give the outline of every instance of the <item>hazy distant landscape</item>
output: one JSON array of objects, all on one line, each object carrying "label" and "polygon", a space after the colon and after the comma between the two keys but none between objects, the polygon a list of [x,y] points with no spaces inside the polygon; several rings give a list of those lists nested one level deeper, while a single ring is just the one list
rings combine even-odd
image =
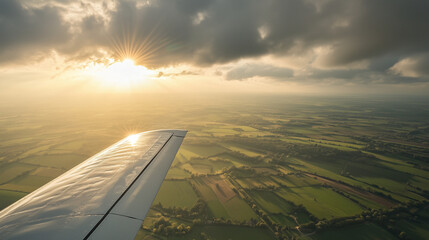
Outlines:
[{"label": "hazy distant landscape", "polygon": [[172,96],[149,96],[105,97],[103,101],[90,99],[47,101],[37,101],[24,104],[1,102],[0,109],[0,209],[5,207],[108,146],[132,133],[164,128],[183,128],[189,131],[136,239],[381,239],[427,239],[429,219],[429,101],[423,98],[397,98],[289,97],[257,95]]}]

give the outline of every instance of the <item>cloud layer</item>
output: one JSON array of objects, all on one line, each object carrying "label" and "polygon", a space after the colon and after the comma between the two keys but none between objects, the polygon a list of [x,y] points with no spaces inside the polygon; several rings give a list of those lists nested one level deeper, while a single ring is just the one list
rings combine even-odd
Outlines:
[{"label": "cloud layer", "polygon": [[[418,81],[428,79],[429,33],[429,1],[419,0],[278,0],[179,0],[175,1],[157,0],[144,2],[118,1],[109,5],[104,2],[46,1],[48,2],[4,0],[0,2],[0,64],[16,63],[44,57],[54,52],[76,61],[99,58],[106,54],[120,58],[128,54],[137,54],[138,62],[153,68],[185,63],[202,67],[224,64],[242,59],[254,59],[265,56],[277,58],[306,56],[307,62],[304,67],[311,78],[334,78],[355,79],[359,76],[382,76],[386,79],[414,78]],[[279,60],[278,66],[269,66],[265,63],[245,65],[230,70],[225,76],[229,79],[245,79],[257,76],[264,76],[275,79],[290,79],[294,73]],[[356,69],[356,64],[365,66]]]}]

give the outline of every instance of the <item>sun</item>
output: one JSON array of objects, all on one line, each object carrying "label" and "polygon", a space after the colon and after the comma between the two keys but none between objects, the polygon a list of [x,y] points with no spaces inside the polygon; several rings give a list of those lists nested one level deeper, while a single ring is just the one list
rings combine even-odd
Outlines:
[{"label": "sun", "polygon": [[122,90],[131,89],[143,84],[156,76],[155,72],[150,70],[145,67],[140,65],[136,65],[132,59],[127,58],[121,61],[112,61],[108,65],[102,64],[94,64],[88,71],[92,77],[98,81],[102,85],[106,87],[113,88],[118,90]]},{"label": "sun", "polygon": [[119,62],[120,64],[126,67],[130,67],[135,66],[135,64],[134,60],[127,58],[125,59],[121,62]]}]

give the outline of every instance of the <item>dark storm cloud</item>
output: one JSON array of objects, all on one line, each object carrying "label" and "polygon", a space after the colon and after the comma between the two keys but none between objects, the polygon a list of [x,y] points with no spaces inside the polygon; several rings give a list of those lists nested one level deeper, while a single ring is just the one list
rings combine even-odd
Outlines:
[{"label": "dark storm cloud", "polygon": [[207,66],[217,63],[223,63],[242,58],[261,55],[267,53],[266,47],[259,37],[257,16],[258,12],[255,4],[247,0],[236,1],[181,0],[177,1],[152,1],[149,5],[137,8],[133,1],[120,2],[116,10],[111,15],[112,19],[108,28],[108,35],[121,39],[125,36],[134,35],[137,42],[145,42],[149,49],[156,49],[145,63],[155,67],[184,62],[192,63],[198,65]]},{"label": "dark storm cloud", "polygon": [[65,25],[56,9],[48,7],[33,9],[24,8],[18,1],[10,0],[2,0],[0,3],[0,62],[5,63],[12,62],[16,60],[26,59],[46,54],[50,49],[54,49],[70,38],[67,25]]},{"label": "dark storm cloud", "polygon": [[[146,39],[153,30],[161,37],[169,40],[172,46],[159,49],[151,61],[155,66],[183,62],[191,62],[198,65],[208,65],[233,61],[238,59],[269,54],[279,55],[302,54],[315,47],[329,45],[332,52],[325,57],[323,63],[328,66],[340,66],[362,60],[375,61],[374,67],[379,67],[382,58],[388,55],[395,61],[384,61],[383,71],[392,66],[396,61],[410,54],[424,50],[429,50],[429,13],[429,2],[418,0],[382,0],[378,1],[366,0],[349,1],[333,0],[329,1],[275,0],[260,1],[252,0],[200,0],[182,0],[180,1],[152,1],[152,4],[137,9],[132,1],[120,3],[117,10],[112,15],[110,34],[116,36],[123,34],[125,27],[138,32],[138,39]],[[266,32],[264,37],[260,34],[262,29]]]},{"label": "dark storm cloud", "polygon": [[[0,2],[0,61],[13,60],[33,53],[52,49],[74,59],[84,59],[97,54],[100,48],[117,53],[111,39],[124,43],[132,39],[134,43],[145,43],[147,48],[142,63],[154,67],[183,63],[205,66],[270,54],[281,56],[297,56],[311,52],[316,47],[324,47],[329,50],[320,57],[320,63],[326,67],[336,68],[360,61],[368,61],[368,71],[383,73],[403,59],[429,50],[429,1],[421,0],[267,0],[155,0],[145,4],[128,1],[118,1],[116,9],[108,12],[110,22],[95,14],[84,18],[77,26],[79,30],[70,35],[71,25],[65,24],[60,17],[60,10],[50,5],[36,9],[23,8],[18,1],[4,0]],[[427,57],[416,58],[415,65],[423,75],[426,71]],[[343,73],[344,78],[357,74]],[[289,76],[286,70],[284,78]]]},{"label": "dark storm cloud", "polygon": [[339,39],[332,39],[338,42],[334,48],[334,52],[329,59],[330,63],[336,65],[364,59],[369,59],[382,56],[386,54],[396,54],[400,56],[422,51],[429,49],[429,15],[427,14],[429,9],[429,1],[417,0],[404,1],[402,0],[389,0],[387,1],[356,1],[360,4],[356,4],[353,12],[349,18],[350,26],[342,30]]}]

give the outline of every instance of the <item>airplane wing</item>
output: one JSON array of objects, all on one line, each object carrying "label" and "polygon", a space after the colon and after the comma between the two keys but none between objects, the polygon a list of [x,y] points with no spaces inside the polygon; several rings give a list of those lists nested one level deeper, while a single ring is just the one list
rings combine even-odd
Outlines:
[{"label": "airplane wing", "polygon": [[134,239],[156,195],[185,136],[187,131],[183,130],[157,130],[129,136],[83,162],[0,212],[0,239],[126,239]]}]

